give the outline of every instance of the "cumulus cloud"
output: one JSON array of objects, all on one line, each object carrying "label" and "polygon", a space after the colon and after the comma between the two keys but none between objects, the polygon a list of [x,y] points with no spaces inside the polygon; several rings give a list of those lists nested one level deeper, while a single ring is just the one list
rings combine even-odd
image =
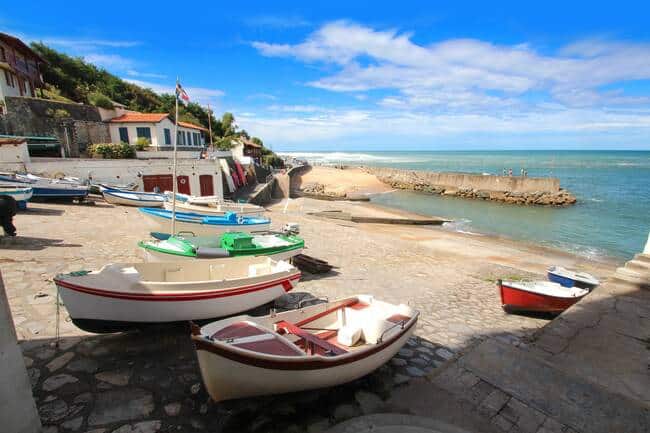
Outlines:
[{"label": "cumulus cloud", "polygon": [[[210,103],[213,107],[220,102],[220,98],[226,93],[223,90],[199,87],[183,86],[190,98],[191,102],[195,102],[204,105]],[[162,84],[127,78],[122,78],[126,81],[144,88],[148,88],[156,93],[161,94],[165,93],[173,95],[175,86],[173,83],[167,84]]]},{"label": "cumulus cloud", "polygon": [[451,39],[423,45],[412,42],[412,34],[389,30],[375,30],[369,27],[345,21],[337,21],[324,25],[298,44],[278,44],[258,41],[252,44],[262,55],[276,57],[290,57],[309,63],[317,62],[332,65],[336,72],[308,83],[311,86],[337,92],[356,92],[377,89],[392,89],[397,93],[380,104],[413,109],[429,106],[483,106],[492,105],[510,107],[518,97],[522,102],[528,92],[544,92],[552,99],[563,104],[581,107],[590,105],[647,103],[644,98],[630,98],[623,94],[609,95],[600,91],[598,87],[625,81],[650,79],[650,44],[588,40],[578,41],[564,47],[553,54],[542,54],[527,44],[501,45],[474,39]]}]

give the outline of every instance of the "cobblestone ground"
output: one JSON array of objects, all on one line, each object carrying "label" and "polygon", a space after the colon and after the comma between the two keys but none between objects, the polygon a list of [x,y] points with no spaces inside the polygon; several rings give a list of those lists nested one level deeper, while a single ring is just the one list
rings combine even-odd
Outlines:
[{"label": "cobblestone ground", "polygon": [[309,249],[305,253],[328,261],[337,267],[326,275],[305,274],[292,299],[303,294],[331,299],[356,293],[368,293],[387,301],[408,303],[422,311],[415,335],[391,362],[374,373],[355,382],[325,390],[212,404],[205,393],[186,329],[162,326],[143,332],[97,336],[78,330],[68,319],[63,305],[60,311],[60,346],[53,345],[56,326],[56,291],[51,278],[58,273],[99,267],[107,263],[141,260],[136,242],[147,237],[148,226],[135,208],[115,207],[99,202],[95,206],[55,204],[31,204],[31,210],[16,217],[20,238],[0,243],[0,266],[40,413],[47,432],[85,431],[102,432],[206,431],[319,431],[338,421],[364,413],[378,412],[393,389],[438,367],[476,339],[495,334],[517,343],[548,322],[544,319],[503,314],[493,281],[498,277],[526,277],[542,271],[552,258],[508,244],[486,249],[489,240],[464,239],[436,228],[398,229],[394,227],[346,224],[306,216],[305,211],[327,205],[303,199],[295,201],[285,214],[279,205],[269,215],[278,229],[287,221],[298,222]]}]

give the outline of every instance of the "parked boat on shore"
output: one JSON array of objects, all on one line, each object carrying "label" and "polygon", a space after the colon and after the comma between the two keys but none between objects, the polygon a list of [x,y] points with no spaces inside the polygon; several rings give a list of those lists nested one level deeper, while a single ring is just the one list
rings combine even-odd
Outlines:
[{"label": "parked boat on shore", "polygon": [[575,287],[566,287],[554,282],[544,281],[527,281],[515,282],[498,280],[497,285],[500,292],[502,307],[507,311],[540,312],[559,314],[577,302],[590,292],[588,290]]},{"label": "parked boat on shore", "polygon": [[[182,211],[200,213],[208,215],[221,216],[228,212],[233,212],[239,215],[254,216],[261,216],[266,211],[263,207],[248,203],[238,203],[230,201],[226,201],[217,196],[193,196],[176,193],[176,208]],[[165,195],[167,196],[167,200],[164,204],[165,209],[172,210],[173,205],[172,200],[174,194],[170,191],[165,191]]]},{"label": "parked boat on shore", "polygon": [[[224,216],[212,216],[195,213],[181,212],[175,212],[176,226],[176,233],[187,232],[197,236],[204,236],[217,235],[225,232],[234,231],[244,231],[248,232],[259,231],[269,231],[270,220],[265,218],[259,217],[241,216],[231,212],[226,213]],[[140,208],[139,210],[152,221],[155,223],[159,232],[169,232],[169,226],[171,222],[172,215],[172,211],[163,209],[147,208]]]},{"label": "parked boat on shore", "polygon": [[269,302],[294,288],[300,277],[300,272],[287,262],[271,260],[267,257],[238,257],[214,261],[190,261],[178,263],[139,263],[109,264],[94,272],[82,271],[57,276],[54,281],[73,322],[77,327],[92,332],[110,332],[122,330],[145,324],[216,318],[243,312]]},{"label": "parked boat on shore", "polygon": [[276,234],[252,234],[244,232],[229,232],[219,236],[205,236],[201,237],[187,236],[171,236],[165,240],[153,240],[141,241],[137,244],[144,249],[145,261],[150,262],[173,261],[193,259],[207,259],[224,257],[247,256],[267,256],[275,260],[286,260],[302,252],[304,245],[304,240],[294,235]]},{"label": "parked boat on shore", "polygon": [[144,192],[125,191],[110,189],[105,189],[103,192],[103,196],[107,203],[141,207],[162,207],[166,199],[166,198],[163,194]]},{"label": "parked boat on shore", "polygon": [[32,189],[32,198],[45,199],[84,199],[88,194],[88,187],[79,183],[78,180],[66,178],[62,179],[55,179],[45,178],[29,174],[24,175],[18,174],[1,174],[0,181],[15,182],[25,185],[29,185]]},{"label": "parked boat on shore", "polygon": [[548,269],[547,274],[548,280],[554,282],[566,287],[577,287],[589,290],[591,290],[600,284],[600,282],[597,278],[590,274],[571,270],[558,266],[553,266]]},{"label": "parked boat on shore", "polygon": [[33,188],[17,183],[0,183],[0,195],[7,195],[13,197],[17,202],[21,203],[25,203],[32,197],[33,193]]},{"label": "parked boat on shore", "polygon": [[238,316],[214,322],[200,328],[193,324],[192,335],[204,384],[211,398],[216,401],[313,389],[332,386],[348,382],[368,374],[384,364],[395,355],[413,333],[419,312],[405,305],[395,305],[379,301],[368,295],[356,296],[262,317]]}]

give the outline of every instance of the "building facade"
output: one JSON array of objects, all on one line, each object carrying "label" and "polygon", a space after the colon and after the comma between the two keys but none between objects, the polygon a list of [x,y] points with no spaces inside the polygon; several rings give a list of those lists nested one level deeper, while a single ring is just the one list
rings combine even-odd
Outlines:
[{"label": "building facade", "polygon": [[4,112],[4,98],[7,96],[15,96],[36,97],[36,88],[40,88],[44,85],[40,71],[40,65],[46,62],[41,57],[28,46],[19,39],[4,33],[0,33],[0,102],[0,111]]},{"label": "building facade", "polygon": [[[108,120],[112,143],[118,143],[122,142],[134,145],[141,138],[147,139],[151,150],[171,150],[174,144],[173,140],[174,124],[167,113],[142,113],[130,111]],[[185,150],[199,150],[205,148],[205,137],[206,129],[197,125],[185,122],[178,122],[178,148]]]}]

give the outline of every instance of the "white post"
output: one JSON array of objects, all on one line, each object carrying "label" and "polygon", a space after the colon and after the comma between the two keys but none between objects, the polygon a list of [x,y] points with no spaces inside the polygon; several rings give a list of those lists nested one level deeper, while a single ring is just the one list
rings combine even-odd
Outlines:
[{"label": "white post", "polygon": [[177,76],[177,79],[175,93],[175,115],[174,138],[173,161],[173,187],[172,191],[173,195],[172,200],[172,207],[171,230],[171,235],[174,236],[175,234],[175,227],[176,223],[175,218],[175,211],[177,188],[177,152],[178,130],[178,96],[179,98],[178,90],[179,80]]},{"label": "white post", "polygon": [[648,239],[643,252],[645,254],[650,255],[650,235],[649,233]]}]

